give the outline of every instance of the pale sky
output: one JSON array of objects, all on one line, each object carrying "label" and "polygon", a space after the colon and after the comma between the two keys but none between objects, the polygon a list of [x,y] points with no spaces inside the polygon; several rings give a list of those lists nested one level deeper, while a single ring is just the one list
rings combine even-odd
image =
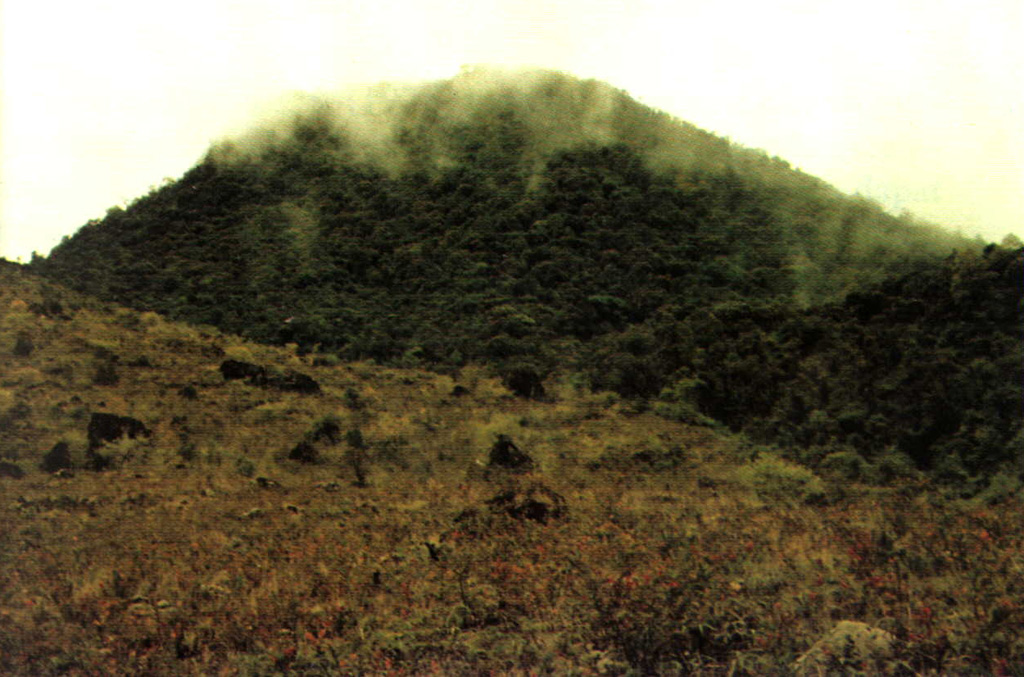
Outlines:
[{"label": "pale sky", "polygon": [[859,192],[898,212],[904,209],[962,232],[998,241],[1011,232],[1024,237],[1024,2],[1020,0],[699,0],[473,0],[179,0],[173,3],[127,0],[57,3],[52,0],[0,0],[0,257],[28,259],[33,250],[43,253],[108,208],[142,195],[165,178],[177,178],[201,157],[212,141],[247,127],[258,108],[292,90],[333,90],[349,84],[448,78],[468,64],[540,66],[603,80],[647,104],[749,147],[760,148],[850,193]]}]

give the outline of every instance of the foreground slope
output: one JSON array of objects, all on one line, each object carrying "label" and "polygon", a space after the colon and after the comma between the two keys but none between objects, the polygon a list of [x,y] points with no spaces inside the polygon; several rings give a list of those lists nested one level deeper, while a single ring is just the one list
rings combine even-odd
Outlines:
[{"label": "foreground slope", "polygon": [[[0,455],[0,569],[0,668],[6,674],[625,674],[791,674],[795,660],[840,620],[862,621],[892,634],[890,650],[855,666],[868,674],[1013,673],[1024,654],[1021,560],[1024,511],[1011,486],[994,487],[974,501],[955,501],[907,469],[886,488],[862,486],[840,474],[818,476],[738,438],[666,420],[606,396],[552,384],[548,401],[522,401],[474,368],[443,375],[354,364],[253,344],[210,328],[189,327],[78,295],[5,264],[0,267]],[[97,412],[131,416],[152,432],[148,437],[111,441],[92,451],[111,460],[105,472],[90,471],[88,426]],[[272,379],[225,379],[226,360],[261,366],[270,375],[299,372],[315,378],[320,392],[281,391]],[[522,474],[489,465],[489,451],[503,434],[534,460]],[[61,441],[69,444],[71,473],[49,474],[37,465]],[[305,440],[315,451],[304,462],[287,458]]]}]

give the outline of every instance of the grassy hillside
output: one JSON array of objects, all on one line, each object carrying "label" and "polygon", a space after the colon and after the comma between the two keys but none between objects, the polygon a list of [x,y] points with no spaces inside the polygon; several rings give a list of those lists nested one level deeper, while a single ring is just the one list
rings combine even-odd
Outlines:
[{"label": "grassy hillside", "polygon": [[[548,381],[546,399],[523,400],[475,366],[438,373],[371,365],[252,343],[210,327],[188,326],[76,294],[9,264],[0,265],[0,447],[0,671],[14,675],[654,674],[741,675],[793,674],[795,661],[842,620],[861,621],[892,635],[890,646],[866,660],[838,651],[831,667],[866,675],[1015,674],[1024,671],[1023,506],[1012,477],[1005,476],[970,501],[934,486],[911,467],[897,468],[884,486],[864,483],[836,464],[813,472],[739,436],[659,416],[613,394],[590,392],[567,379]],[[100,413],[132,417],[151,434],[93,445],[89,423]],[[490,464],[499,435],[510,439],[533,463],[519,471]],[[68,443],[71,472],[46,473],[38,466],[59,442]],[[261,367],[264,378],[226,379],[222,366],[228,359]],[[281,389],[296,372],[317,380],[319,393]],[[89,470],[96,455],[108,460],[105,472]],[[813,670],[813,652],[801,664]]]}]

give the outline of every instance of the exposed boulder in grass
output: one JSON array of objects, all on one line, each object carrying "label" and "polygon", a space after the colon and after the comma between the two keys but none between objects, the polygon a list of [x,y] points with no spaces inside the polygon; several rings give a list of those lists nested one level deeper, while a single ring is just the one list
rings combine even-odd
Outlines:
[{"label": "exposed boulder in grass", "polygon": [[517,472],[526,472],[532,470],[534,466],[533,460],[529,455],[518,448],[509,436],[500,434],[497,440],[490,450],[488,467],[493,468],[498,467]]},{"label": "exposed boulder in grass", "polygon": [[530,520],[545,524],[550,520],[558,520],[566,517],[568,512],[565,499],[554,491],[540,484],[535,484],[525,489],[517,488],[507,489],[488,500],[487,504],[493,512],[502,513],[519,520]]},{"label": "exposed boulder in grass", "polygon": [[315,394],[321,392],[321,388],[318,382],[308,375],[292,371],[288,371],[279,375],[270,375],[266,376],[266,385],[282,390],[307,394]]},{"label": "exposed boulder in grass", "polygon": [[70,469],[73,465],[69,446],[64,440],[56,443],[52,449],[44,456],[40,466],[43,471],[53,473]]},{"label": "exposed boulder in grass", "polygon": [[866,667],[873,667],[878,674],[888,674],[896,666],[892,664],[895,657],[897,639],[890,633],[862,622],[850,621],[840,621],[830,633],[818,641],[793,664],[794,674],[800,677],[815,677],[819,675],[858,673]]},{"label": "exposed boulder in grass", "polygon": [[223,362],[220,366],[220,370],[225,380],[232,380],[247,379],[254,384],[258,384],[266,379],[266,370],[262,367],[251,363],[230,359]]},{"label": "exposed boulder in grass", "polygon": [[288,459],[306,463],[317,463],[320,459],[319,453],[314,445],[310,441],[303,440],[292,449],[288,455]]},{"label": "exposed boulder in grass", "polygon": [[0,464],[0,478],[20,479],[24,477],[25,473],[23,469],[15,463],[6,461],[2,461]]},{"label": "exposed boulder in grass", "polygon": [[278,481],[262,476],[260,476],[255,478],[254,482],[256,483],[258,487],[265,489],[281,489],[282,485]]},{"label": "exposed boulder in grass", "polygon": [[106,413],[93,413],[87,430],[88,444],[87,453],[92,469],[100,470],[109,467],[111,460],[98,452],[99,448],[109,442],[114,442],[123,438],[134,439],[141,437],[149,437],[151,432],[142,422],[130,417]]},{"label": "exposed boulder in grass", "polygon": [[280,390],[310,394],[320,393],[321,388],[318,382],[308,375],[292,371],[286,371],[282,373],[273,373],[266,368],[258,365],[242,361],[229,359],[224,361],[220,366],[220,370],[225,380],[236,380],[245,379],[249,384],[264,387],[272,387]]},{"label": "exposed boulder in grass", "polygon": [[87,431],[89,449],[94,450],[106,443],[115,441],[124,437],[134,439],[141,436],[148,437],[151,433],[142,422],[131,417],[105,413],[93,413]]},{"label": "exposed boulder in grass", "polygon": [[463,397],[470,394],[470,390],[462,385],[455,385],[452,390],[450,394],[453,397]]}]

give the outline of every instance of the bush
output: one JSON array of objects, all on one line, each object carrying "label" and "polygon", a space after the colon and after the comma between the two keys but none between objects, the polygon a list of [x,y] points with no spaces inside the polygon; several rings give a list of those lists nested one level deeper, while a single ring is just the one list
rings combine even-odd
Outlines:
[{"label": "bush", "polygon": [[821,503],[825,498],[825,485],[811,470],[771,454],[762,453],[758,458],[738,470],[738,477],[742,483],[755,491],[760,498],[770,501],[807,503],[812,504]]},{"label": "bush", "polygon": [[96,366],[93,378],[93,384],[101,386],[111,386],[116,385],[119,381],[119,376],[117,372],[114,360],[105,359],[99,362]]},{"label": "bush", "polygon": [[1022,483],[1020,478],[1012,474],[1004,472],[996,473],[990,480],[987,487],[976,496],[976,500],[989,505],[993,505],[1004,502],[1021,493]]},{"label": "bush", "polygon": [[29,357],[33,351],[35,346],[30,336],[27,333],[21,332],[17,335],[13,351],[13,355],[21,357]]},{"label": "bush", "polygon": [[369,448],[360,429],[351,429],[346,434],[346,442],[348,446],[345,456],[346,461],[354,473],[355,479],[354,485],[361,488],[368,487],[369,461]]},{"label": "bush", "polygon": [[829,474],[843,480],[852,481],[863,481],[868,474],[869,467],[865,459],[855,452],[851,451],[840,451],[829,454],[821,461],[820,468]]},{"label": "bush", "polygon": [[700,379],[682,379],[663,389],[654,408],[655,413],[667,419],[695,425],[710,426],[716,425],[714,421],[700,412],[697,403],[696,391],[701,385]]},{"label": "bush", "polygon": [[539,369],[530,365],[519,364],[502,370],[501,376],[502,384],[518,397],[534,399],[544,398],[545,390],[543,383],[544,375]]}]

